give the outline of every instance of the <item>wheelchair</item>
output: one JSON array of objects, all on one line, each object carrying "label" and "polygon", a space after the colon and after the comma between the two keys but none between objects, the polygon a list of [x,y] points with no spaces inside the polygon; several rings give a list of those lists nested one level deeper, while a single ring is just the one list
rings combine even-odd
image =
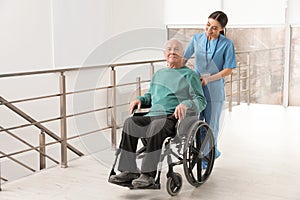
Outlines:
[{"label": "wheelchair", "polygon": [[[182,189],[183,179],[181,173],[175,172],[173,168],[178,165],[183,165],[183,169],[187,182],[194,187],[198,187],[207,181],[212,171],[215,159],[215,144],[214,137],[210,128],[207,123],[198,119],[198,115],[194,114],[188,114],[181,122],[177,122],[176,127],[176,133],[175,137],[169,137],[165,139],[162,149],[158,166],[157,173],[154,184],[142,189],[161,189],[160,178],[164,159],[166,158],[168,167],[166,187],[168,194],[175,197]],[[144,146],[137,150],[136,154],[137,158],[142,158],[146,148],[145,146],[147,141],[146,138],[140,138]],[[116,174],[114,170],[121,150],[117,149],[115,154],[115,158],[109,177]],[[132,189],[137,189],[132,186],[130,182],[117,184]],[[147,113],[137,113],[133,115],[144,115]]]}]

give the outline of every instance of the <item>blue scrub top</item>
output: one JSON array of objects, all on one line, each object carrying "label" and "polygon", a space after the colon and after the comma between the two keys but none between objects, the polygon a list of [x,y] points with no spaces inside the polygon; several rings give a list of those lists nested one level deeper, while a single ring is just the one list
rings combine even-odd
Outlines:
[{"label": "blue scrub top", "polygon": [[[193,35],[193,36],[184,53],[184,58],[190,59],[193,54],[195,54],[195,69],[194,69],[199,76],[204,73],[209,73],[212,75],[221,71],[225,68],[236,68],[236,57],[233,42],[229,39],[224,36],[225,35],[220,34],[219,38],[209,41],[208,40],[205,32],[202,33]],[[222,79],[208,83],[207,85],[203,87],[204,94],[208,102],[209,101],[225,101],[224,81],[224,77]]]}]

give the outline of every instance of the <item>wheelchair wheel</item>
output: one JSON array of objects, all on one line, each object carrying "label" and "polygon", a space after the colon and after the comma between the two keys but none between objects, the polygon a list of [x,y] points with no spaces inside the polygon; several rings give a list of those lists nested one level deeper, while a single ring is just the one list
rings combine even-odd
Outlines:
[{"label": "wheelchair wheel", "polygon": [[188,182],[193,186],[197,187],[204,183],[209,177],[212,171],[213,166],[215,158],[215,152],[214,137],[211,130],[208,125],[208,124],[204,122],[199,120],[193,124],[189,130],[184,146],[183,161],[184,172]]},{"label": "wheelchair wheel", "polygon": [[167,191],[171,196],[176,196],[180,191],[182,187],[182,176],[178,173],[174,173],[173,175],[175,176],[171,177],[173,176],[168,177],[166,185]]}]

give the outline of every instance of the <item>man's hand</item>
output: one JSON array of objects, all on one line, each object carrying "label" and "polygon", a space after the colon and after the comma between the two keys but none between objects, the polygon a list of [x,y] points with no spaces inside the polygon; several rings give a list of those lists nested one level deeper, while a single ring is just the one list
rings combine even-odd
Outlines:
[{"label": "man's hand", "polygon": [[141,105],[141,101],[138,99],[133,100],[130,104],[130,114],[133,114],[134,109],[137,107],[138,111],[140,109]]},{"label": "man's hand", "polygon": [[184,119],[186,115],[187,108],[188,107],[183,104],[181,102],[176,108],[174,114],[175,118],[179,120],[180,121]]}]

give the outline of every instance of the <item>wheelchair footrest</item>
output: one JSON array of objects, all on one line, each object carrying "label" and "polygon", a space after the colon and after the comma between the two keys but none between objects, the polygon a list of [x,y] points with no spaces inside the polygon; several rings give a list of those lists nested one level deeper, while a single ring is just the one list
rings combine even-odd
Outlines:
[{"label": "wheelchair footrest", "polygon": [[155,184],[150,185],[146,187],[142,187],[136,188],[132,186],[133,187],[129,189],[135,190],[148,189],[160,189],[160,184],[155,183]]},{"label": "wheelchair footrest", "polygon": [[131,184],[131,180],[130,182],[117,183],[108,181],[110,182],[110,183],[124,187],[128,187],[128,188],[133,190],[146,189],[160,189],[160,184],[156,183],[148,186],[146,187],[142,187],[136,188]]},{"label": "wheelchair footrest", "polygon": [[130,182],[126,182],[118,183],[109,181],[109,183],[110,183],[124,187],[127,187],[131,189],[133,188],[133,184],[132,186],[131,181]]}]

